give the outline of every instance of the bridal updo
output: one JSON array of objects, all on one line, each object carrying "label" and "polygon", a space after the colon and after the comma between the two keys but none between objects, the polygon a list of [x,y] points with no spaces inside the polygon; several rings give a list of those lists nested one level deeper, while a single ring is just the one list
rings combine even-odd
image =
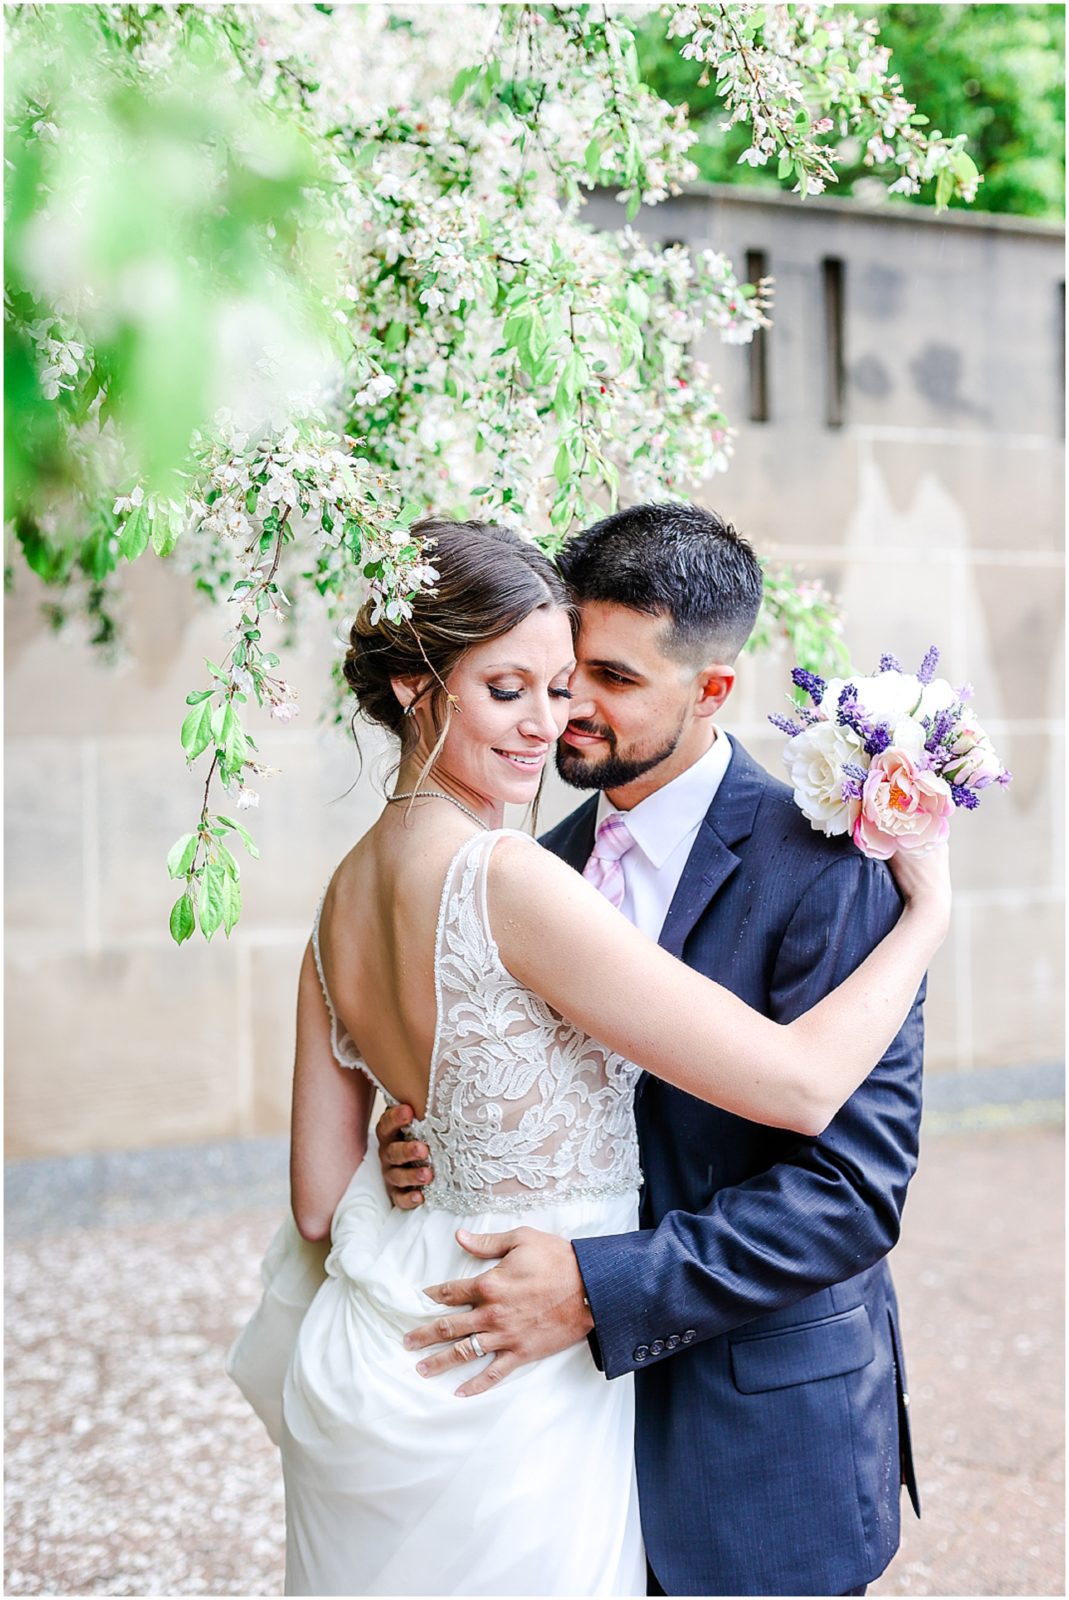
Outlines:
[{"label": "bridal updo", "polygon": [[391,622],[384,616],[372,624],[373,601],[365,602],[352,626],[343,672],[364,717],[398,737],[403,760],[419,741],[414,719],[405,716],[392,687],[391,679],[429,676],[432,680],[428,693],[439,748],[448,728],[449,706],[444,684],[469,647],[503,636],[539,609],[565,609],[576,627],[577,614],[571,594],[556,568],[540,550],[507,528],[487,523],[430,518],[413,525],[412,534],[432,542],[426,558],[440,575],[431,592],[422,590],[413,598],[411,618]]}]

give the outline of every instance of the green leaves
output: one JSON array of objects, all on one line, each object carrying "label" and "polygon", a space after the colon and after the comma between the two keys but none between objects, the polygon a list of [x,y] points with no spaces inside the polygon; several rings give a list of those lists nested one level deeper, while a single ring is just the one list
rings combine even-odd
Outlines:
[{"label": "green leaves", "polygon": [[202,871],[197,908],[201,932],[209,942],[214,934],[223,923],[225,914],[224,885],[227,876],[223,865],[216,861],[208,861]]},{"label": "green leaves", "polygon": [[191,762],[206,749],[212,740],[212,705],[210,699],[204,699],[188,713],[183,722],[181,730],[181,741],[187,762]]},{"label": "green leaves", "polygon": [[189,894],[185,893],[175,903],[170,913],[169,928],[172,939],[179,945],[191,937],[195,929],[195,916],[193,900]]},{"label": "green leaves", "polygon": [[559,419],[564,420],[573,414],[577,406],[580,389],[587,381],[589,376],[585,361],[577,351],[573,350],[572,354],[567,358],[561,370],[553,400],[553,407]]},{"label": "green leaves", "polygon": [[[227,939],[239,921],[242,904],[239,863],[223,841],[222,835],[228,830],[237,832],[251,855],[258,856],[258,851],[246,829],[229,817],[212,817],[204,812],[198,832],[182,836],[171,849],[168,858],[168,870],[173,878],[186,877],[186,890],[171,909],[169,924],[170,935],[178,945],[191,937],[199,922],[201,932],[209,942],[221,927]],[[204,854],[199,867],[195,860],[203,847]]]},{"label": "green leaves", "polygon": [[172,552],[178,540],[180,529],[179,521],[168,509],[160,508],[151,521],[151,541],[153,549],[157,556],[164,558]]},{"label": "green leaves", "polygon": [[522,369],[531,380],[538,382],[544,377],[547,364],[546,360],[554,336],[550,325],[533,299],[524,299],[515,304],[505,319],[502,330],[502,339],[505,346],[515,349]]},{"label": "green leaves", "polygon": [[233,874],[228,872],[223,878],[220,892],[222,912],[222,922],[227,939],[239,920],[241,907],[241,895],[240,884],[235,870]]},{"label": "green leaves", "polygon": [[136,560],[143,552],[149,543],[151,521],[146,507],[142,505],[134,508],[119,530],[119,547],[124,557],[129,561]]},{"label": "green leaves", "polygon": [[236,831],[243,842],[247,851],[254,858],[259,858],[259,851],[247,829],[240,823],[221,814],[217,816],[216,821],[227,828]]},{"label": "green leaves", "polygon": [[197,850],[198,834],[189,833],[180,837],[172,847],[167,858],[167,870],[172,879],[185,878],[190,871]]},{"label": "green leaves", "polygon": [[228,702],[223,715],[219,739],[223,765],[231,773],[237,775],[246,758],[248,747],[246,736],[232,702]]}]

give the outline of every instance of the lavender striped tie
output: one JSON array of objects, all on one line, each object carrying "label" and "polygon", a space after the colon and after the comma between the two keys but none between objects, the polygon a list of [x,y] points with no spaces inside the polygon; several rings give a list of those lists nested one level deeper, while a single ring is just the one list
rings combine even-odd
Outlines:
[{"label": "lavender striped tie", "polygon": [[583,871],[583,876],[597,888],[617,910],[621,907],[625,892],[625,882],[621,859],[635,842],[621,813],[615,812],[608,815],[599,826],[593,851]]}]

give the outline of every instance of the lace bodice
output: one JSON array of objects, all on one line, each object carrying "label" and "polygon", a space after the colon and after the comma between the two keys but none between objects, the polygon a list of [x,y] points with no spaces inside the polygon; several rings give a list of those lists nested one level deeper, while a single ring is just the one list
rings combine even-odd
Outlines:
[{"label": "lace bodice", "polygon": [[[428,1146],[436,1177],[426,1192],[426,1205],[465,1214],[489,1210],[515,1210],[636,1189],[641,1181],[631,1103],[639,1069],[572,1025],[504,969],[489,923],[486,888],[488,862],[498,839],[508,836],[535,842],[512,830],[497,830],[468,840],[452,860],[443,887],[434,948],[437,1020],[424,1118],[412,1124],[414,1134]],[[391,1105],[397,1102],[363,1063],[353,1039],[341,1028],[323,978],[317,910],[312,939],[316,965],[330,1017],[333,1054],[342,1066],[364,1070]]]}]

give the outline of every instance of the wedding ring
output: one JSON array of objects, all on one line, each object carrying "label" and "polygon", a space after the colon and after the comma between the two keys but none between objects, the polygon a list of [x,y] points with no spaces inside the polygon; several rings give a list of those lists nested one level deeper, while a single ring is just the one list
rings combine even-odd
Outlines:
[{"label": "wedding ring", "polygon": [[484,1357],[488,1354],[482,1346],[479,1337],[478,1333],[473,1333],[469,1338],[473,1358],[480,1358]]}]

